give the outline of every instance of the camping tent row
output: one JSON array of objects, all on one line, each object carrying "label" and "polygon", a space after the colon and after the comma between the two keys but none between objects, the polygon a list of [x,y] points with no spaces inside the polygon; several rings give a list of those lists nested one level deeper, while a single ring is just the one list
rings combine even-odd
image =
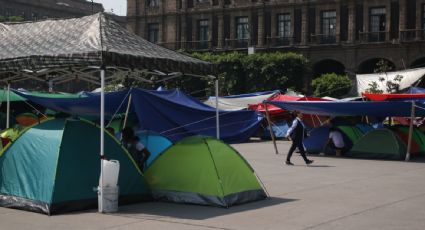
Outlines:
[{"label": "camping tent row", "polygon": [[297,110],[305,113],[332,116],[363,116],[386,117],[394,116],[397,117],[411,117],[409,136],[407,143],[407,148],[405,156],[405,160],[409,160],[411,151],[411,140],[413,129],[413,124],[412,122],[414,117],[425,117],[425,112],[422,100],[417,102],[411,101],[370,101],[330,102],[273,102],[267,102],[279,107],[290,110]]},{"label": "camping tent row", "polygon": [[[95,207],[97,203],[97,193],[94,189],[99,184],[100,168],[97,152],[100,139],[97,134],[100,129],[91,122],[75,119],[50,119],[25,130],[16,140],[8,145],[0,154],[0,206],[27,210],[44,213],[49,215],[76,210],[82,210]],[[121,166],[118,182],[119,190],[119,204],[124,204],[156,199],[179,202],[228,207],[232,205],[253,201],[266,198],[266,194],[256,177],[253,170],[240,154],[223,142],[209,137],[190,137],[182,140],[161,153],[151,164],[145,176],[141,171],[140,167],[112,135],[105,134],[105,158],[118,160]]]},{"label": "camping tent row", "polygon": [[[205,76],[213,72],[213,66],[209,63],[172,51],[149,42],[131,33],[102,13],[80,18],[18,23],[10,24],[0,22],[0,80],[8,84],[8,90],[10,86],[9,82],[33,79],[44,82],[48,80],[58,83],[72,80],[78,78],[101,86],[100,105],[100,121],[101,125],[100,138],[100,155],[104,156],[104,111],[105,101],[104,95],[105,81],[121,80],[127,77],[152,82],[142,77],[144,73],[157,73],[165,78],[180,76],[180,73],[193,74],[200,76]],[[215,79],[217,93],[218,89],[218,80],[210,75],[209,79]],[[100,81],[94,74],[100,72]],[[216,134],[219,138],[219,130],[217,126]],[[216,115],[216,122],[218,127],[219,119]],[[102,187],[103,178],[99,186]],[[104,167],[101,163],[101,172]]]}]

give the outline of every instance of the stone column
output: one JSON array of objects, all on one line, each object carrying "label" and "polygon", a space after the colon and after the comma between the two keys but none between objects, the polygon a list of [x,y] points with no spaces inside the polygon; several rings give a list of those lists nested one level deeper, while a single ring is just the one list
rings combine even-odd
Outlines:
[{"label": "stone column", "polygon": [[356,38],[356,6],[355,2],[351,1],[350,1],[348,5],[348,37],[347,42],[351,44],[355,42]]},{"label": "stone column", "polygon": [[[223,14],[219,14],[218,17],[218,34],[217,39],[218,39],[217,43],[217,47],[218,49],[222,49],[224,46],[224,16]],[[222,1],[219,2],[222,3]]]},{"label": "stone column", "polygon": [[263,47],[265,43],[264,44],[265,39],[265,35],[264,20],[264,13],[262,10],[258,12],[258,32],[257,34],[258,38],[257,43],[258,47]]},{"label": "stone column", "polygon": [[229,46],[230,46],[231,49],[234,43],[235,45],[234,40],[235,38],[236,40],[236,21],[235,23],[236,18],[231,14],[229,19],[230,21],[230,32],[229,37],[232,41],[229,43],[224,45]]},{"label": "stone column", "polygon": [[[209,19],[208,30],[209,30],[208,34],[209,32],[208,41],[208,48],[211,49],[212,47],[213,41],[212,43],[213,37],[213,15],[211,12]],[[211,1],[211,5],[212,7],[212,3]]]},{"label": "stone column", "polygon": [[417,32],[416,33],[416,40],[423,40],[423,36],[422,35],[424,34],[422,30],[422,6],[423,2],[418,0],[416,2],[416,28],[415,28]]},{"label": "stone column", "polygon": [[402,31],[406,29],[406,11],[407,13],[406,4],[406,0],[399,0],[399,39],[403,38],[402,37]]},{"label": "stone column", "polygon": [[335,33],[336,43],[340,43],[341,37],[340,39],[341,33],[341,3],[340,1],[337,5],[336,12],[336,29],[335,27],[336,32]]},{"label": "stone column", "polygon": [[391,1],[388,1],[386,5],[386,18],[385,33],[386,31],[385,37],[385,41],[390,41],[391,35],[390,37],[391,29]]},{"label": "stone column", "polygon": [[186,49],[186,43],[187,39],[186,35],[187,29],[186,15],[184,14],[182,14],[181,16],[180,14],[181,31],[180,36],[181,34],[180,41],[180,48],[182,49]]},{"label": "stone column", "polygon": [[302,14],[301,31],[301,45],[306,45],[308,41],[308,37],[310,36],[308,30],[308,6],[303,6],[302,9]]}]

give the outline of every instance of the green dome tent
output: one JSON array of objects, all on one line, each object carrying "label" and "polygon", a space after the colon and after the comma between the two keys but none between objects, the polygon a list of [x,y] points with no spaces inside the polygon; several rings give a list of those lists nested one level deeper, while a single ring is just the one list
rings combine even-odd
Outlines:
[{"label": "green dome tent", "polygon": [[363,158],[378,159],[388,159],[401,160],[405,158],[406,153],[407,149],[405,144],[403,142],[395,133],[390,130],[386,129],[376,129],[367,133],[354,144],[350,152],[349,152],[344,155],[351,157]]},{"label": "green dome tent", "polygon": [[364,134],[359,128],[355,126],[342,125],[336,127],[341,130],[345,135],[349,137],[349,138],[353,144],[357,142]]},{"label": "green dome tent", "polygon": [[189,203],[227,207],[234,205],[262,199],[268,197],[256,177],[254,171],[239,153],[228,145],[219,140],[210,137],[198,136],[191,136],[183,139],[162,153],[152,164],[148,169],[145,175],[148,182],[152,190],[152,194],[155,199],[183,203]]},{"label": "green dome tent", "polygon": [[[3,150],[0,160],[0,206],[15,208],[44,213],[49,215],[57,213],[97,207],[97,192],[93,190],[98,186],[100,173],[99,140],[99,128],[88,122],[79,120],[54,119],[43,122],[32,127],[23,132],[13,143]],[[105,156],[109,159],[114,159],[120,162],[119,186],[120,194],[119,200],[120,204],[136,202],[151,198],[147,185],[140,171],[126,150],[110,135],[105,135]]]}]

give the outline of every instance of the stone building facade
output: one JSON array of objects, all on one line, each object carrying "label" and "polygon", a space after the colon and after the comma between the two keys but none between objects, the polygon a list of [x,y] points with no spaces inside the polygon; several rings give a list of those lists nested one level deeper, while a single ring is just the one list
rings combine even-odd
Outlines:
[{"label": "stone building facade", "polygon": [[34,21],[42,19],[51,18],[65,18],[78,17],[88,15],[99,12],[103,12],[103,8],[102,4],[96,3],[92,3],[91,1],[81,0],[11,0],[0,0],[0,16],[7,17],[14,16],[18,16],[22,17],[26,21]]},{"label": "stone building facade", "polygon": [[371,73],[379,59],[385,59],[396,69],[425,66],[425,0],[128,0],[127,27],[131,30],[149,40],[172,49],[182,49],[190,51],[212,51],[219,52],[237,50],[246,51],[248,47],[255,47],[257,52],[278,50],[300,52],[311,60],[315,75],[326,72]]}]

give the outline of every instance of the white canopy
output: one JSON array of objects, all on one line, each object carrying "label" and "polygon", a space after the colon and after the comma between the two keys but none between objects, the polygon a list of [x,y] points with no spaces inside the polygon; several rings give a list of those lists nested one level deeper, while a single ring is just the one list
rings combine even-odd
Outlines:
[{"label": "white canopy", "polygon": [[[218,100],[218,106],[220,110],[239,110],[248,108],[248,105],[261,103],[265,100],[266,100],[275,94],[277,93],[275,92],[270,92],[270,93],[258,95],[253,95],[241,97],[235,96],[237,97],[219,97]],[[215,97],[209,97],[204,103],[212,107],[216,107],[216,102]]]},{"label": "white canopy", "polygon": [[[415,69],[410,69],[401,71],[389,72],[385,73],[363,74],[356,75],[357,87],[357,92],[359,96],[370,88],[370,84],[376,82],[379,90],[383,90],[383,93],[387,93],[386,81],[394,81],[395,77],[399,75],[403,76],[403,77],[400,83],[400,90],[406,89],[412,86],[425,75],[425,68],[417,68]],[[379,81],[380,78],[386,79],[383,81]]]}]

